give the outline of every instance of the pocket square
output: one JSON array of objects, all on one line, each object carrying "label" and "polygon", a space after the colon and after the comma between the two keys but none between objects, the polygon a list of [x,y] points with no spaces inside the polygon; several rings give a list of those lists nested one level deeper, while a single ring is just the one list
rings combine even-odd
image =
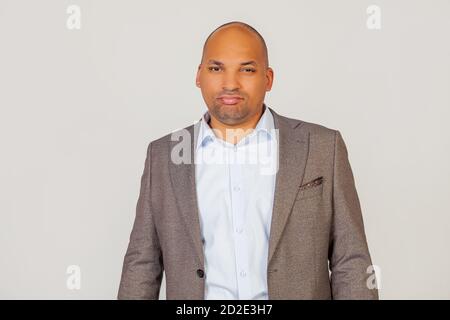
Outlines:
[{"label": "pocket square", "polygon": [[323,181],[323,177],[321,176],[317,178],[304,184],[299,187],[300,190],[303,190],[311,188],[318,185],[322,184]]}]

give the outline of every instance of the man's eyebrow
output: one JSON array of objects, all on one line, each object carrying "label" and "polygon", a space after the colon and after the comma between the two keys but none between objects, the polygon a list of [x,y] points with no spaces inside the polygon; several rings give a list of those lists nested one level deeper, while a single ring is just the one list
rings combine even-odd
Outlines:
[{"label": "man's eyebrow", "polygon": [[209,64],[223,65],[223,63],[219,61],[215,60],[209,60],[208,63]]},{"label": "man's eyebrow", "polygon": [[257,66],[257,65],[256,61],[250,60],[252,61],[247,61],[240,64],[243,65],[251,65],[249,64],[256,66]]},{"label": "man's eyebrow", "polygon": [[[256,61],[252,60],[248,61],[247,61],[240,63],[241,66],[248,65],[252,65],[257,66],[257,65]],[[215,64],[221,66],[225,64],[223,62],[211,59],[208,62],[208,64]]]}]

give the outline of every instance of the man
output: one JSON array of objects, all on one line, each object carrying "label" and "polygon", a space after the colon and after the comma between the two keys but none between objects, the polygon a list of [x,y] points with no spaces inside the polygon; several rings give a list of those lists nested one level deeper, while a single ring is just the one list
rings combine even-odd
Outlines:
[{"label": "man", "polygon": [[[243,22],[230,22],[214,30],[205,42],[196,80],[208,109],[198,123],[149,143],[136,212],[136,216],[124,262],[118,299],[158,299],[163,274],[165,270],[167,299],[378,299],[378,294],[371,284],[371,260],[367,245],[360,206],[345,145],[340,132],[323,126],[281,116],[264,103],[265,92],[271,91],[274,70],[270,69],[265,41],[255,29]],[[266,155],[252,160],[249,155]]]}]

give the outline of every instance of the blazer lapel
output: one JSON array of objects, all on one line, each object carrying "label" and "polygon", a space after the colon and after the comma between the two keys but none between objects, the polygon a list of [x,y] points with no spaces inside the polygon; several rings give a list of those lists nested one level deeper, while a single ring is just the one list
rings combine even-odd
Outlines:
[{"label": "blazer lapel", "polygon": [[187,151],[191,153],[187,157],[190,161],[178,164],[169,159],[169,170],[172,184],[178,208],[184,220],[193,243],[201,265],[203,266],[204,262],[203,243],[202,245],[199,217],[195,179],[195,173],[194,152],[198,134],[199,122],[186,128],[184,132],[190,134],[182,137],[188,141],[179,140],[171,141],[169,153],[171,156],[174,145],[182,143],[185,148],[191,148]]},{"label": "blazer lapel", "polygon": [[274,117],[275,128],[279,130],[278,142],[279,154],[278,169],[276,177],[274,203],[272,215],[269,244],[268,266],[272,258],[276,249],[291,211],[300,186],[303,180],[309,148],[309,133],[299,129],[303,122],[297,121],[291,121],[287,118],[279,116],[276,112],[269,108]]}]

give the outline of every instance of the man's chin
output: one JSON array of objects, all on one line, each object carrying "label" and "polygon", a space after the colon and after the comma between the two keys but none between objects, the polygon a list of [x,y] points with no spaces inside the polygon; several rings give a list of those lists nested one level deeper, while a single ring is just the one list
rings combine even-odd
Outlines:
[{"label": "man's chin", "polygon": [[219,107],[214,114],[217,119],[224,124],[233,125],[240,123],[245,119],[245,115],[240,112],[242,110],[240,110],[234,106],[225,106],[223,107]]}]

